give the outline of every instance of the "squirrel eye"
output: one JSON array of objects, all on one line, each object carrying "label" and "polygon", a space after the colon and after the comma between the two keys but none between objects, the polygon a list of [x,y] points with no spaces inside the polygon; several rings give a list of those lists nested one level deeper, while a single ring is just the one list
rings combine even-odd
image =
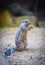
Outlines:
[{"label": "squirrel eye", "polygon": [[27,21],[24,22],[29,23]]}]

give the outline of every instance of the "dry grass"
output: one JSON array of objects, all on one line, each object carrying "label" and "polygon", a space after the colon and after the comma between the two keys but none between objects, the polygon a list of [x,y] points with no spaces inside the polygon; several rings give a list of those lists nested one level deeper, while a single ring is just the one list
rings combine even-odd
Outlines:
[{"label": "dry grass", "polygon": [[36,25],[36,17],[32,16],[26,16],[14,17],[9,13],[10,12],[6,10],[4,11],[0,14],[0,24],[1,26],[0,27],[15,27],[19,26],[20,22],[24,19],[28,19],[32,21],[30,22],[34,25]]},{"label": "dry grass", "polygon": [[0,14],[0,25],[7,25],[12,24],[13,21],[10,13],[6,10],[4,11]]},{"label": "dry grass", "polygon": [[28,19],[32,21],[30,22],[34,25],[36,25],[36,18],[33,16],[20,16],[22,17],[17,17],[14,21],[16,26],[19,26],[20,22],[24,19]]}]

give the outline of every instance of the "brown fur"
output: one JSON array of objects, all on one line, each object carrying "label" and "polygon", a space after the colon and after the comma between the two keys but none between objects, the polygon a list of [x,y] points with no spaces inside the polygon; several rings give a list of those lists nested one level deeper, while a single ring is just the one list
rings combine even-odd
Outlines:
[{"label": "brown fur", "polygon": [[27,31],[22,31],[21,34],[22,32],[21,39],[20,41],[17,41],[16,46],[17,46],[17,50],[21,52],[25,50],[27,45]]}]

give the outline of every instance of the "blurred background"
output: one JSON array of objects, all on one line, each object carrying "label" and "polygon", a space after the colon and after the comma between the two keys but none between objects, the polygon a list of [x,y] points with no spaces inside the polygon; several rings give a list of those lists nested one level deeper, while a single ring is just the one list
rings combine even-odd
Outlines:
[{"label": "blurred background", "polygon": [[45,27],[45,0],[0,0],[0,28],[5,27],[15,27],[19,26],[19,22],[20,23],[22,19],[26,19],[26,18],[31,20],[31,23],[36,26],[39,27]]},{"label": "blurred background", "polygon": [[[0,65],[13,65],[11,64],[18,65],[45,65],[45,0],[0,0]],[[4,52],[5,54],[5,50],[6,52],[8,48],[9,50],[9,44],[11,49],[13,47],[15,46],[15,36],[18,29],[18,27],[22,19],[27,19],[31,20],[31,22],[34,26],[34,28],[29,31],[27,35],[27,41],[28,43],[27,48],[31,49],[29,51],[25,51],[21,53],[18,52],[14,53],[13,57],[11,54],[10,58],[5,57]],[[10,51],[7,53],[10,54]]]}]

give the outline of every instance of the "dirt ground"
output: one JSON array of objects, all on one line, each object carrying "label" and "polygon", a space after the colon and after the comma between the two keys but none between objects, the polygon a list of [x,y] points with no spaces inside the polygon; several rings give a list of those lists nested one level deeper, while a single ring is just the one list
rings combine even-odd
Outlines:
[{"label": "dirt ground", "polygon": [[[27,39],[28,43],[27,48],[30,49],[22,52],[15,51],[17,52],[13,53],[12,57],[8,58],[3,56],[4,51],[5,53],[6,48],[8,48],[9,43],[10,45],[10,47],[15,47],[15,36],[18,28],[10,28],[6,29],[7,28],[0,30],[0,65],[45,65],[45,28],[34,28],[28,32],[27,37]],[[2,62],[3,62],[3,63],[2,64]]]}]

